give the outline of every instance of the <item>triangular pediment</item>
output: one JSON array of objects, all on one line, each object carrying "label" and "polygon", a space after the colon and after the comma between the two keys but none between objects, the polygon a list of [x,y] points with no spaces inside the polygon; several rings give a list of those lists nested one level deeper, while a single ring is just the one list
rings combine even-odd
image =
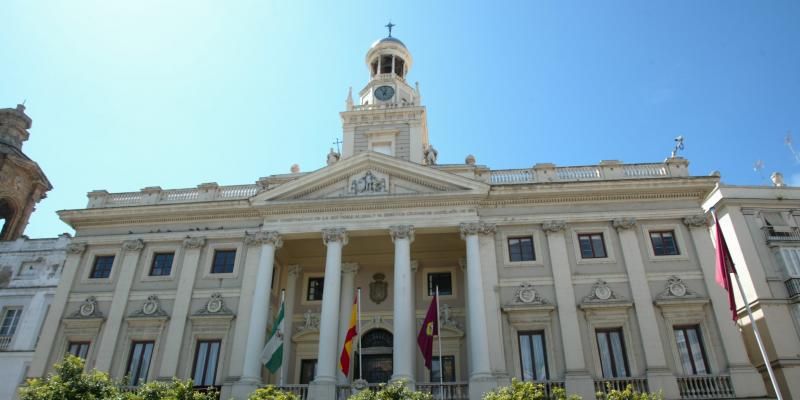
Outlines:
[{"label": "triangular pediment", "polygon": [[364,152],[308,174],[253,197],[250,201],[255,204],[271,201],[294,201],[351,198],[367,198],[389,196],[403,196],[447,194],[486,194],[489,188],[488,184],[465,177],[374,152]]}]

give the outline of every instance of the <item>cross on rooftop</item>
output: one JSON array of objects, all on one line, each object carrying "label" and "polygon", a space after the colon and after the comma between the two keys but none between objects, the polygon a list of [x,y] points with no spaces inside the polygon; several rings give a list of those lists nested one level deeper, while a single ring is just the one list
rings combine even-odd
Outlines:
[{"label": "cross on rooftop", "polygon": [[397,25],[394,24],[390,21],[387,25],[385,25],[388,29],[388,37],[392,37],[392,28]]}]

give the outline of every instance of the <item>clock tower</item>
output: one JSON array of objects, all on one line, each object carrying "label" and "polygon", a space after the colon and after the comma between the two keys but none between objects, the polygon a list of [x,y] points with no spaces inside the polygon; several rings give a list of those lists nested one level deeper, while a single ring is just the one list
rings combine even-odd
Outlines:
[{"label": "clock tower", "polygon": [[413,59],[406,46],[398,39],[392,36],[391,31],[394,24],[388,23],[389,35],[375,42],[367,52],[365,60],[370,76],[369,81],[358,94],[358,102],[354,102],[352,89],[346,101],[346,111],[340,113],[343,124],[343,142],[342,157],[346,158],[364,151],[374,151],[418,163],[425,163],[424,152],[428,145],[428,137],[425,107],[421,106],[418,83],[413,87],[407,83],[406,78],[412,66]]}]

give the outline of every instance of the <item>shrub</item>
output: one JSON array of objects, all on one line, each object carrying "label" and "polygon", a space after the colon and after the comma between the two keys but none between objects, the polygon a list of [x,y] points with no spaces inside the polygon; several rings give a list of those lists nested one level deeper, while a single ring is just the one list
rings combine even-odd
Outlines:
[{"label": "shrub", "polygon": [[297,396],[294,393],[282,391],[278,389],[271,385],[258,389],[249,396],[248,400],[299,400]]},{"label": "shrub", "polygon": [[193,388],[194,380],[181,380],[174,378],[171,382],[151,382],[140,386],[136,392],[126,394],[126,400],[218,400],[218,393],[213,388],[208,391],[198,391]]},{"label": "shrub", "polygon": [[564,388],[553,388],[549,396],[544,385],[531,382],[521,382],[513,378],[511,386],[504,387],[492,392],[487,393],[482,400],[581,400],[578,395],[567,396]]},{"label": "shrub", "polygon": [[117,399],[122,398],[116,384],[107,374],[94,370],[88,373],[84,372],[84,361],[78,357],[67,355],[61,363],[54,365],[55,373],[43,379],[30,379],[24,387],[20,388],[19,393],[20,400],[94,400]]},{"label": "shrub", "polygon": [[366,389],[354,395],[350,396],[348,400],[435,400],[431,394],[422,392],[412,391],[407,387],[405,381],[398,381],[380,386],[378,391],[373,391]]},{"label": "shrub", "polygon": [[632,385],[628,385],[623,391],[613,389],[610,383],[607,383],[608,393],[597,392],[597,400],[664,400],[660,392],[654,393],[642,392],[638,392],[633,389]]}]

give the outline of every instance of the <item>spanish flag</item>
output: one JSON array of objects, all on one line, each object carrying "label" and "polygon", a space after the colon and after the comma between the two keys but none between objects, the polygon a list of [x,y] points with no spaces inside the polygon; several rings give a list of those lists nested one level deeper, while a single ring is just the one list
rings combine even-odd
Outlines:
[{"label": "spanish flag", "polygon": [[430,370],[432,366],[433,350],[433,337],[439,334],[438,319],[438,296],[434,295],[423,323],[417,339],[419,347],[423,355],[425,362],[425,366]]},{"label": "spanish flag", "polygon": [[353,339],[357,334],[357,327],[356,327],[358,307],[358,295],[355,296],[349,324],[340,358],[340,368],[345,376],[349,375],[351,355],[352,351],[352,343]]}]

